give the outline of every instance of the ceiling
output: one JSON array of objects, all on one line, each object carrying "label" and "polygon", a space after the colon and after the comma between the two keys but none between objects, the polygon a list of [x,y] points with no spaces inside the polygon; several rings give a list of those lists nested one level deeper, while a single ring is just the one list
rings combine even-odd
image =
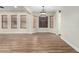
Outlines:
[{"label": "ceiling", "polygon": [[[61,8],[57,6],[44,6],[45,11],[48,12],[55,12]],[[41,12],[42,8],[42,6],[28,6],[29,9],[33,12]]]},{"label": "ceiling", "polygon": [[[21,6],[17,6],[17,8],[13,6],[4,6],[4,8],[0,8],[0,10],[16,10],[14,11],[19,10],[23,11],[27,9],[26,8],[29,8],[29,10],[31,10],[33,12],[38,12],[36,13],[41,12],[42,8],[42,6]],[[55,11],[60,9],[60,7],[56,6],[45,6],[44,8],[46,12],[57,12]],[[23,7],[27,7],[25,8]]]},{"label": "ceiling", "polygon": [[24,10],[26,9],[22,6],[16,6],[18,7],[12,6],[2,6],[5,8],[0,8],[0,10]]}]

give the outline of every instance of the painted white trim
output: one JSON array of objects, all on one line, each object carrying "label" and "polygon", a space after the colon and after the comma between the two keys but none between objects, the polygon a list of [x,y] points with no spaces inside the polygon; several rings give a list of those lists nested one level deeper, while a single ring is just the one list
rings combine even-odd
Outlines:
[{"label": "painted white trim", "polygon": [[32,34],[34,32],[3,32],[1,33],[0,34]]},{"label": "painted white trim", "polygon": [[66,40],[61,36],[62,41],[63,40],[68,44],[74,49],[78,52],[79,52],[79,48],[75,46],[75,45],[70,43],[70,42]]}]

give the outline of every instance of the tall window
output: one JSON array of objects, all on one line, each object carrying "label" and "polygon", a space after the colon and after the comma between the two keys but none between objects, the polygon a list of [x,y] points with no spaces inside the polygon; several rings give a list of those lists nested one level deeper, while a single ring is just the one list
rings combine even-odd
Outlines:
[{"label": "tall window", "polygon": [[7,15],[2,15],[2,28],[4,29],[8,28],[8,26]]},{"label": "tall window", "polygon": [[39,17],[39,28],[48,28],[48,17]]},{"label": "tall window", "polygon": [[26,15],[20,15],[20,28],[25,29],[26,27]]},{"label": "tall window", "polygon": [[37,24],[37,16],[34,16],[33,19],[33,28],[36,28]]},{"label": "tall window", "polygon": [[53,16],[50,16],[50,28],[53,28],[53,24],[54,26],[53,21]]},{"label": "tall window", "polygon": [[17,27],[17,15],[11,15],[11,28],[16,29]]}]

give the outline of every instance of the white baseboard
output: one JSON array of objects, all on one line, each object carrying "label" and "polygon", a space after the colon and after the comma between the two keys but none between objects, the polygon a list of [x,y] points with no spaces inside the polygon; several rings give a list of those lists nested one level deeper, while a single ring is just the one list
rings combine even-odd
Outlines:
[{"label": "white baseboard", "polygon": [[1,32],[0,34],[32,34],[34,32]]},{"label": "white baseboard", "polygon": [[78,52],[79,52],[79,48],[75,46],[75,45],[70,43],[70,42],[66,40],[62,37],[60,38],[63,40],[68,44],[74,49]]}]

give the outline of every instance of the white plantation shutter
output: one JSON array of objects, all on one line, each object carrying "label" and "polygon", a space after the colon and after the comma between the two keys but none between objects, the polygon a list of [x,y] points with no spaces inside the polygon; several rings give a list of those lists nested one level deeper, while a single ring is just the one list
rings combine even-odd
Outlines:
[{"label": "white plantation shutter", "polygon": [[26,28],[26,15],[20,15],[20,28]]},{"label": "white plantation shutter", "polygon": [[8,26],[7,15],[2,15],[2,26],[3,30],[4,28],[8,28]]},{"label": "white plantation shutter", "polygon": [[11,15],[11,28],[15,29],[16,27],[17,29],[17,15]]},{"label": "white plantation shutter", "polygon": [[50,16],[50,28],[53,28],[53,24],[54,26],[53,21],[53,16]]}]

